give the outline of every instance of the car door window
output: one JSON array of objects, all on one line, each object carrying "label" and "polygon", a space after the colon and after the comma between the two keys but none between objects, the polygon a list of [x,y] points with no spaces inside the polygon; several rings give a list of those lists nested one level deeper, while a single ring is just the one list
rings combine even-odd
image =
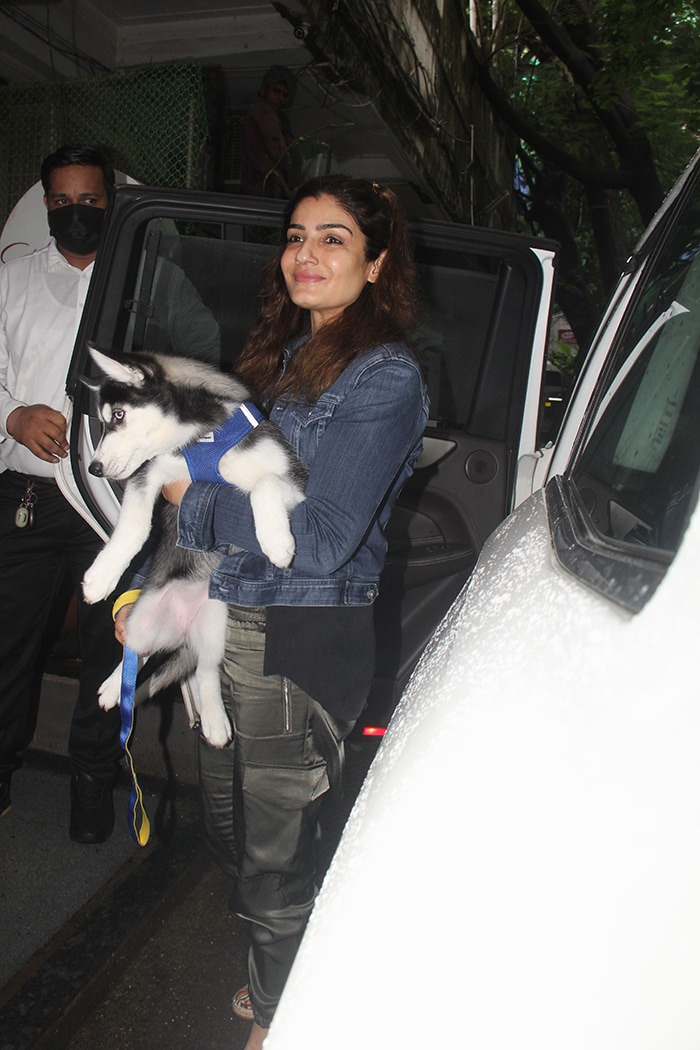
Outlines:
[{"label": "car door window", "polygon": [[[548,494],[558,526],[556,547],[562,562],[597,588],[632,609],[640,608],[653,592],[680,543],[696,500],[700,465],[700,309],[700,205],[697,189],[686,203],[655,259],[640,290],[615,355],[616,369],[591,423],[590,434],[578,454],[563,486],[557,483]],[[562,513],[577,539],[567,555],[565,551],[567,527],[562,528]],[[564,500],[553,497],[556,490]]]},{"label": "car door window", "polygon": [[418,269],[423,309],[423,322],[412,340],[422,362],[430,399],[430,426],[442,430],[466,430],[480,368],[488,338],[492,307],[499,279],[492,260],[483,259],[469,260],[446,259],[443,253],[418,250]]},{"label": "car door window", "polygon": [[412,341],[423,367],[430,398],[430,429],[436,432],[459,431],[498,441],[508,441],[513,449],[517,448],[535,320],[543,285],[542,262],[534,253],[524,254],[483,235],[471,250],[442,246],[437,231],[416,229],[415,236],[422,322]]},{"label": "car door window", "polygon": [[271,251],[271,232],[268,227],[252,225],[243,236],[231,237],[225,224],[197,222],[187,219],[159,216],[148,221],[142,234],[142,247],[135,265],[126,271],[121,317],[117,319],[115,341],[123,352],[149,351],[187,356],[208,362],[224,369],[230,368],[254,321],[261,270]]}]

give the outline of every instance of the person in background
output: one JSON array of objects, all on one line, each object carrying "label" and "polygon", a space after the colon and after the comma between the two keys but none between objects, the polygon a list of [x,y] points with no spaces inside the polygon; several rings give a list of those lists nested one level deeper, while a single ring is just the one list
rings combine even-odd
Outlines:
[{"label": "person in background", "polygon": [[11,779],[34,732],[37,673],[52,606],[67,573],[76,592],[81,662],[80,684],[67,744],[72,766],[69,835],[76,843],[102,843],[111,835],[114,823],[113,790],[121,758],[119,709],[105,713],[98,706],[97,689],[122,656],[114,640],[110,603],[84,604],[80,584],[82,577],[104,543],[63,496],[56,482],[56,464],[68,454],[65,380],[95,260],[105,211],[114,190],[114,171],[99,152],[82,144],[63,147],[45,158],[40,169],[51,240],[45,248],[0,266],[0,623],[0,815],[10,810]]},{"label": "person in background", "polygon": [[289,183],[292,170],[292,161],[290,149],[293,140],[285,108],[289,101],[293,78],[291,72],[284,66],[276,65],[267,70],[258,93],[259,97],[244,118],[242,136],[241,193],[265,197],[288,199],[291,195]]},{"label": "person in background", "polygon": [[[317,893],[316,855],[321,804],[343,773],[343,742],[367,700],[374,669],[373,607],[386,552],[385,528],[395,500],[419,455],[429,402],[418,363],[405,340],[414,327],[417,298],[413,254],[406,223],[392,190],[364,180],[337,175],[313,180],[298,190],[286,210],[281,246],[263,273],[260,317],[235,368],[263,397],[272,421],[279,425],[308,471],[306,499],[290,513],[296,551],[290,569],[274,568],[259,549],[248,497],[232,485],[177,482],[164,488],[164,496],[179,507],[179,543],[186,548],[225,552],[210,584],[210,596],[229,604],[226,654],[222,671],[223,694],[234,732],[233,743],[218,751],[200,737],[200,781],[206,833],[219,864],[235,878],[230,907],[251,923],[247,983],[234,995],[233,1012],[253,1022],[246,1050],[260,1048],[285,984]],[[116,636],[123,641],[127,606],[116,616]]]}]

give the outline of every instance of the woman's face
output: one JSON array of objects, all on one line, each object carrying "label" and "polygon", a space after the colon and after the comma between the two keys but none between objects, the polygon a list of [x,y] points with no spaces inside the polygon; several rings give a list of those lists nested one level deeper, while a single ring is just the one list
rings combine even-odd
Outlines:
[{"label": "woman's face", "polygon": [[384,252],[376,260],[369,262],[365,259],[366,238],[348,212],[332,196],[324,195],[319,198],[305,198],[295,207],[287,232],[287,244],[281,259],[281,269],[290,297],[295,304],[310,311],[312,332],[316,331],[319,326],[337,317],[358,298],[367,282],[374,282],[378,276]]}]

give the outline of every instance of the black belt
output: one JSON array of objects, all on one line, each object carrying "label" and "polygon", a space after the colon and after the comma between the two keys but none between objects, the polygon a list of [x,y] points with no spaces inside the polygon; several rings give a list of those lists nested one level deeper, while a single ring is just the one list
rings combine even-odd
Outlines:
[{"label": "black belt", "polygon": [[43,484],[56,486],[57,482],[55,478],[42,477],[8,469],[0,473],[0,478],[5,476],[10,480],[24,484],[31,480],[36,484]]}]

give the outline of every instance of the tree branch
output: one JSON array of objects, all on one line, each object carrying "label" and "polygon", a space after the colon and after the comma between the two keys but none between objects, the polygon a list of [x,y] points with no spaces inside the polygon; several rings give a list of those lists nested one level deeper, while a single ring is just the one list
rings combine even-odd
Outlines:
[{"label": "tree branch", "polygon": [[[606,106],[601,105],[595,89],[595,79],[599,69],[599,63],[594,63],[587,54],[576,45],[567,31],[547,11],[539,0],[514,0],[515,4],[524,14],[542,41],[566,67],[575,82],[585,94],[614,143],[619,154],[623,157],[640,135],[638,115],[629,97],[620,95],[617,103]],[[593,26],[589,26],[589,37],[594,38]]]},{"label": "tree branch", "polygon": [[470,39],[469,45],[472,51],[478,84],[496,113],[515,133],[544,158],[553,163],[580,182],[612,189],[628,189],[631,182],[630,174],[623,169],[593,167],[583,163],[567,151],[558,146],[539,131],[513,107],[503,92],[493,79],[487,67],[482,64]]}]

